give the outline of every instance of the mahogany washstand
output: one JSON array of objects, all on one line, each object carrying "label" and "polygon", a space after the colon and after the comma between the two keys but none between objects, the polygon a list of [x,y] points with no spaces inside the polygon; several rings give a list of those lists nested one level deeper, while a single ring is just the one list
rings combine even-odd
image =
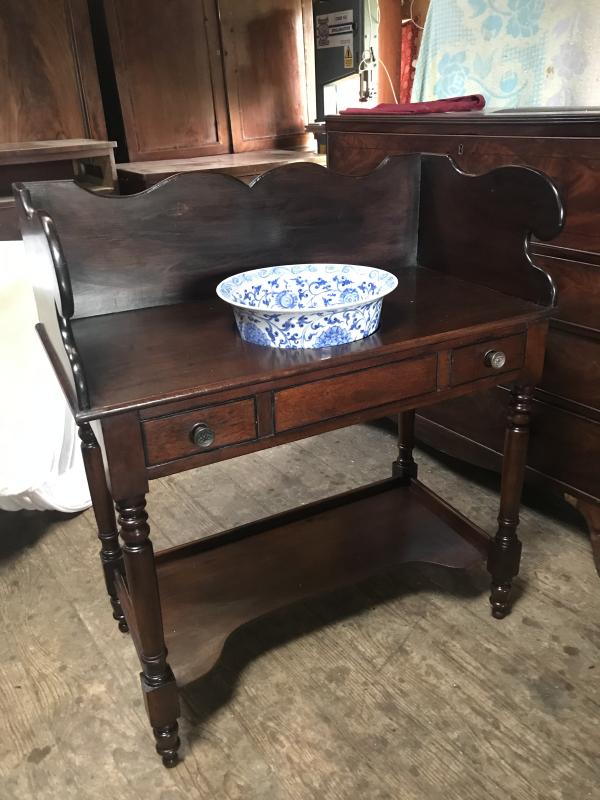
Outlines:
[{"label": "mahogany washstand", "polygon": [[[546,241],[559,233],[564,217],[555,187],[543,174],[526,168],[504,167],[479,177],[464,175],[444,156],[414,155],[390,158],[364,178],[341,176],[315,164],[295,164],[272,170],[248,186],[227,175],[192,173],[172,177],[136,196],[100,198],[69,181],[27,183],[14,186],[23,238],[39,274],[36,291],[41,321],[37,328],[77,421],[101,545],[101,557],[113,614],[123,632],[129,630],[141,663],[141,684],[158,752],[167,767],[178,760],[178,687],[205,674],[215,663],[229,634],[243,623],[296,600],[360,580],[404,562],[427,562],[462,568],[487,558],[493,615],[500,619],[508,613],[511,583],[519,568],[521,546],[516,532],[528,434],[531,393],[542,372],[548,318],[556,296],[550,276],[532,264],[527,253],[530,233]],[[392,413],[400,413],[399,455],[388,480],[154,555],[145,506],[149,480]],[[216,298],[213,287],[223,276],[258,266],[310,262],[355,263],[383,267],[398,275],[399,287],[385,299],[379,332],[360,342],[316,350],[277,350],[241,341],[230,308]],[[415,408],[488,389],[501,381],[513,386],[507,426],[498,532],[493,540],[419,482],[412,452]],[[211,436],[193,436],[200,422]]]}]

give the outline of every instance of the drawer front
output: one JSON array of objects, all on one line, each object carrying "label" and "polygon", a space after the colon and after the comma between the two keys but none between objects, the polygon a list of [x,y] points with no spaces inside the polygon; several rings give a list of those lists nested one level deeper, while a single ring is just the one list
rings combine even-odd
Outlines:
[{"label": "drawer front", "polygon": [[543,375],[540,388],[548,392],[596,409],[600,410],[600,341],[560,330],[550,328]]},{"label": "drawer front", "polygon": [[[148,465],[154,465],[254,439],[257,435],[255,403],[253,397],[241,400],[214,406],[209,406],[150,420],[142,424],[146,450],[146,461]],[[192,438],[196,431],[198,445]]]},{"label": "drawer front", "polygon": [[[567,484],[600,499],[600,474],[598,467],[600,456],[600,423],[543,402],[533,401],[531,433],[527,457],[527,464],[542,475]],[[491,450],[502,453],[506,421],[510,395],[508,391],[498,387],[493,390],[454,399],[421,410],[418,414],[442,427],[420,439],[426,443],[461,459],[472,460],[463,440],[452,438],[452,431]]]},{"label": "drawer front", "polygon": [[562,320],[600,330],[600,266],[546,255],[534,254],[533,259],[535,264],[547,271],[553,278],[557,286],[558,294],[558,306],[554,311],[553,316]]},{"label": "drawer front", "polygon": [[421,358],[406,360],[314,382],[280,391],[275,396],[275,425],[277,433],[283,431],[379,406],[428,392],[436,390],[436,355],[429,355]]},{"label": "drawer front", "polygon": [[[481,342],[453,350],[450,381],[451,385],[455,386],[497,374],[498,375],[521,368],[524,362],[526,334],[520,334]],[[503,353],[504,359],[499,355]]]}]

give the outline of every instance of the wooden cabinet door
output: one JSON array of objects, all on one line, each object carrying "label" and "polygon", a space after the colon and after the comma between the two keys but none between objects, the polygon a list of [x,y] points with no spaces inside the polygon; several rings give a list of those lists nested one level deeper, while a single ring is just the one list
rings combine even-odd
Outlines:
[{"label": "wooden cabinet door", "polygon": [[2,143],[77,138],[107,139],[87,9],[86,0],[38,0],[34,3],[27,3],[22,0],[2,0],[0,6],[0,139]]},{"label": "wooden cabinet door", "polygon": [[230,147],[217,12],[214,0],[105,0],[105,11],[130,161],[138,160],[201,156],[228,152]]},{"label": "wooden cabinet door", "polygon": [[306,60],[312,51],[312,8],[309,0],[219,0],[219,4],[233,148],[234,152],[282,147],[295,147],[306,143],[305,126],[308,120],[308,94]]}]

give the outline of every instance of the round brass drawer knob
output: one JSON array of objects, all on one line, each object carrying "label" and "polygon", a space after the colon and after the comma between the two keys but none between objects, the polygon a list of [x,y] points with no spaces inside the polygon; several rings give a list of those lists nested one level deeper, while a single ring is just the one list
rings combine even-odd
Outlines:
[{"label": "round brass drawer knob", "polygon": [[214,431],[205,423],[196,423],[193,427],[190,433],[190,438],[198,448],[205,448],[209,447],[214,443],[215,437]]},{"label": "round brass drawer knob", "polygon": [[487,366],[493,369],[500,369],[504,367],[506,363],[506,356],[503,351],[489,350],[485,355],[484,359],[486,366]]}]

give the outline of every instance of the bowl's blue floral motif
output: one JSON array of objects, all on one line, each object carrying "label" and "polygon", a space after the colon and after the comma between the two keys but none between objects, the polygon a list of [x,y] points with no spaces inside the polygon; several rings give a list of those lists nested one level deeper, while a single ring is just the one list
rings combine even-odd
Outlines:
[{"label": "bowl's blue floral motif", "polygon": [[385,271],[369,267],[338,264],[307,264],[272,267],[240,273],[222,281],[217,288],[218,296],[232,305],[240,335],[245,340],[259,345],[289,349],[330,347],[355,341],[372,334],[378,327],[383,297],[397,287],[397,277]]},{"label": "bowl's blue floral motif", "polygon": [[243,332],[243,338],[248,341],[257,344],[265,346],[270,346],[270,342],[267,336],[257,324],[249,319],[244,321]]},{"label": "bowl's blue floral motif", "polygon": [[340,325],[333,325],[319,334],[315,341],[315,347],[325,347],[348,343],[350,340],[349,332]]}]

